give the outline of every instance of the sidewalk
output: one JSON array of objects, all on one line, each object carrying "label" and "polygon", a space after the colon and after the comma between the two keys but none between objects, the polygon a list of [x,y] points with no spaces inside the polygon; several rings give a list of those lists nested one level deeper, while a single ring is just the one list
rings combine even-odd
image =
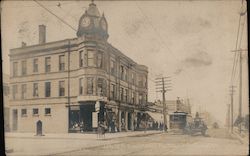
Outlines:
[{"label": "sidewalk", "polygon": [[[86,140],[93,139],[97,139],[97,134],[75,133],[49,133],[45,134],[42,136],[36,136],[35,133],[15,133],[9,132],[5,134],[6,139],[7,138],[24,138],[41,139],[82,139]],[[129,131],[127,132],[110,133],[106,133],[105,135],[105,139],[111,139],[124,137],[140,135],[148,135],[153,134],[162,133],[162,131],[145,131],[147,132],[141,131]]]},{"label": "sidewalk", "polygon": [[33,155],[53,155],[66,152],[89,148],[94,148],[98,146],[104,146],[108,144],[116,144],[120,142],[118,138],[136,136],[144,136],[161,133],[163,132],[159,131],[146,131],[148,132],[140,131],[135,131],[131,132],[109,133],[105,133],[105,139],[97,139],[97,135],[95,134],[74,133],[58,134],[46,134],[43,136],[37,136],[33,133],[5,133],[6,145],[7,149],[13,149],[13,152],[7,153],[5,155],[26,155],[24,156]]},{"label": "sidewalk", "polygon": [[231,133],[231,136],[237,139],[243,144],[249,144],[249,135],[248,131],[244,132],[243,130],[240,135],[239,131],[236,129],[235,128],[232,135]]}]

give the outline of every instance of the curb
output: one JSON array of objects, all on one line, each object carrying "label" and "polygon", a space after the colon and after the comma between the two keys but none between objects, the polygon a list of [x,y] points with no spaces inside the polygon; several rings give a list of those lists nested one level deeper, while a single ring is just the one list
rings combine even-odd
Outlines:
[{"label": "curb", "polygon": [[[94,146],[86,147],[75,149],[68,151],[61,152],[48,154],[44,154],[43,156],[53,156],[57,155],[64,154],[72,152],[79,151],[87,149],[91,149],[99,147],[106,146],[106,144],[102,145],[98,145]],[[144,136],[148,136],[156,134],[159,134],[163,132],[159,132],[157,133],[151,133],[141,134],[137,134],[128,136],[114,137],[116,138],[102,139],[103,140],[108,140],[120,138],[130,137],[134,137],[138,136],[136,137],[140,136],[138,137]],[[115,142],[117,143],[108,144],[111,145],[120,144],[120,142]]]}]

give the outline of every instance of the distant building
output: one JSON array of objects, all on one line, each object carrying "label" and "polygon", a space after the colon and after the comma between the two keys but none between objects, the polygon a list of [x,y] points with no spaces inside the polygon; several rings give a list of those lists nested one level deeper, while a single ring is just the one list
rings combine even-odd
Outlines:
[{"label": "distant building", "polygon": [[77,38],[63,40],[54,42],[46,43],[46,28],[43,24],[39,26],[39,44],[30,46],[23,43],[21,48],[11,49],[10,54],[11,73],[10,77],[11,95],[10,101],[11,113],[11,130],[21,132],[35,132],[38,126],[42,126],[43,132],[60,132],[64,133],[68,132],[91,131],[96,130],[98,122],[104,122],[112,131],[135,130],[141,121],[147,102],[148,86],[147,82],[148,72],[148,68],[135,62],[113,46],[107,41],[108,37],[108,24],[104,14],[100,15],[99,11],[93,1],[84,14],[80,17],[77,34]]}]

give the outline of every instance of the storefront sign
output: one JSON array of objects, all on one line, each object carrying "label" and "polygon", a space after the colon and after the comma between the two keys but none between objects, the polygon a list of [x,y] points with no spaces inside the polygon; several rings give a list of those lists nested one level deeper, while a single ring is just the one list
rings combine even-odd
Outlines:
[{"label": "storefront sign", "polygon": [[92,112],[92,126],[93,128],[97,128],[98,126],[98,113],[96,112]]},{"label": "storefront sign", "polygon": [[70,106],[70,110],[80,110],[80,109],[79,105],[75,106]]}]

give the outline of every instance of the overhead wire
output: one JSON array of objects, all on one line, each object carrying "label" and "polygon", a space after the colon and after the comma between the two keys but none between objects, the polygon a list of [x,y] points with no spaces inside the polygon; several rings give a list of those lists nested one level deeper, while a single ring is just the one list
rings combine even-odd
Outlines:
[{"label": "overhead wire", "polygon": [[76,32],[77,30],[72,26],[60,17],[59,16],[55,14],[46,7],[40,3],[36,0],[32,0],[35,2],[40,6],[49,12],[49,13],[53,15],[58,19],[69,27]]}]

